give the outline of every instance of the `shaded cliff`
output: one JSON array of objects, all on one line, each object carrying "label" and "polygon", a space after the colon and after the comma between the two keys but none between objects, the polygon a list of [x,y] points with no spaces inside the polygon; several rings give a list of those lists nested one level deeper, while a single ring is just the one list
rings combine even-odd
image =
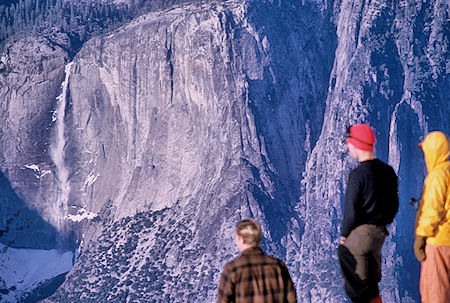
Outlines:
[{"label": "shaded cliff", "polygon": [[[395,221],[390,228],[391,236],[387,240],[383,251],[384,261],[382,288],[383,300],[390,302],[418,302],[418,273],[419,263],[415,260],[412,249],[415,209],[407,204],[410,197],[419,197],[424,175],[422,156],[416,145],[430,131],[439,129],[449,133],[449,101],[442,93],[449,88],[449,52],[447,42],[449,38],[448,3],[441,1],[433,1],[429,3],[398,1],[342,1],[337,19],[337,31],[338,43],[326,102],[327,106],[321,135],[307,163],[302,185],[305,189],[300,198],[299,211],[306,225],[303,237],[297,239],[300,255],[298,266],[300,273],[300,292],[304,302],[339,302],[339,299],[322,299],[340,296],[339,268],[335,253],[338,239],[339,223],[342,217],[341,206],[346,179],[350,169],[357,165],[347,157],[342,135],[349,125],[362,122],[368,123],[374,127],[377,138],[376,153],[380,159],[392,165],[399,175],[400,209]],[[297,253],[295,248],[290,259],[294,259]]]},{"label": "shaded cliff", "polygon": [[[19,247],[50,248],[56,245],[57,233],[54,226],[59,219],[49,214],[57,205],[54,190],[54,179],[52,163],[48,151],[52,141],[52,112],[64,73],[64,65],[67,58],[66,52],[52,40],[30,36],[29,38],[11,43],[1,56],[0,83],[0,103],[2,122],[0,141],[0,166],[6,179],[2,188],[3,197],[10,197],[2,204],[1,221],[1,227],[2,231],[9,230],[2,236],[2,243]],[[34,218],[24,220],[12,214],[20,214],[25,207],[37,213]],[[35,221],[39,221],[41,216],[52,225],[38,227]],[[52,241],[45,240],[40,234],[48,234]],[[5,243],[5,237],[10,239],[10,243]],[[11,221],[8,228],[7,220]],[[29,229],[30,224],[35,227]]]}]

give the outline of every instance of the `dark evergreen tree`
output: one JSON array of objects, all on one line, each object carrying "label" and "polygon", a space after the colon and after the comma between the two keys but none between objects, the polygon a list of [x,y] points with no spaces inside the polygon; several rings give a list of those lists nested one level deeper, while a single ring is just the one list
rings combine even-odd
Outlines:
[{"label": "dark evergreen tree", "polygon": [[48,33],[54,31],[61,31],[78,40],[77,44],[81,44],[92,36],[108,30],[117,28],[122,24],[131,20],[150,11],[165,9],[173,5],[182,3],[209,0],[130,0],[126,3],[117,3],[113,0],[105,1],[51,0],[0,0],[0,49],[8,37],[15,35],[26,35],[32,32],[39,34]]}]

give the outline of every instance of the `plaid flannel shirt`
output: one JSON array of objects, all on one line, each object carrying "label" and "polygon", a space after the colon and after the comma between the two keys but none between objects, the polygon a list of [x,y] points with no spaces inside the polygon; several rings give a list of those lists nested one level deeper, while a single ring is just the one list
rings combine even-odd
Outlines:
[{"label": "plaid flannel shirt", "polygon": [[217,301],[219,303],[229,302],[238,303],[257,303],[261,302],[268,303],[292,303],[297,302],[295,291],[286,265],[280,260],[264,254],[260,248],[251,248],[244,251],[241,256],[226,264],[220,280]]}]

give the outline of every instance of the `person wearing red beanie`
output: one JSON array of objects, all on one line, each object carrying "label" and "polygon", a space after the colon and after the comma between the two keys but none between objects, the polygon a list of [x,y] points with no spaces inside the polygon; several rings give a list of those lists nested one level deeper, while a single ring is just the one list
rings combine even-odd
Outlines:
[{"label": "person wearing red beanie", "polygon": [[357,125],[350,126],[347,130],[347,143],[351,144],[355,147],[361,150],[366,151],[373,151],[374,146],[376,139],[374,132],[371,127],[367,124],[355,124]]},{"label": "person wearing red beanie", "polygon": [[354,303],[381,303],[378,284],[381,279],[381,252],[385,237],[389,234],[385,226],[392,222],[399,208],[398,193],[398,183],[396,174],[392,167],[377,159],[374,153],[374,146],[376,139],[373,129],[368,124],[356,124],[348,128],[346,136],[347,147],[351,156],[360,162],[359,166],[350,172],[345,195],[340,244],[338,248],[338,254],[346,293]]}]

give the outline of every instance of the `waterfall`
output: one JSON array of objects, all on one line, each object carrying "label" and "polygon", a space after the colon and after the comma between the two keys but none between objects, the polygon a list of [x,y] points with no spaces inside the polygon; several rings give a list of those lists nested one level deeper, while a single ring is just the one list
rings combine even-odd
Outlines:
[{"label": "waterfall", "polygon": [[50,147],[50,155],[56,169],[55,174],[58,184],[56,202],[54,205],[52,215],[57,228],[61,229],[64,228],[64,219],[68,213],[68,205],[67,207],[70,189],[69,173],[65,164],[64,149],[66,144],[65,133],[65,112],[67,101],[67,90],[70,73],[73,62],[71,62],[66,65],[65,72],[65,78],[61,85],[62,89],[62,93],[56,98],[58,102],[56,110],[54,114],[53,120],[56,121],[56,127],[54,144]]}]

